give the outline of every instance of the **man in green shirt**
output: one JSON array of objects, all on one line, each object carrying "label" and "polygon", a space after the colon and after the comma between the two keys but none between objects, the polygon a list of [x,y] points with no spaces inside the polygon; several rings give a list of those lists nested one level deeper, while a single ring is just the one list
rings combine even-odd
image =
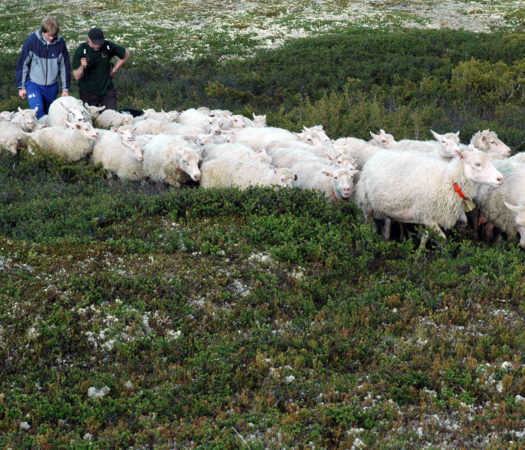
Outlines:
[{"label": "man in green shirt", "polygon": [[[79,96],[82,101],[94,106],[104,106],[108,109],[117,110],[117,98],[113,81],[113,77],[120,67],[126,62],[130,55],[129,50],[105,39],[102,30],[98,28],[92,28],[88,34],[88,40],[77,47],[74,54],[73,61],[73,75],[79,84]],[[117,57],[116,65],[112,65],[111,60],[113,56]]]}]

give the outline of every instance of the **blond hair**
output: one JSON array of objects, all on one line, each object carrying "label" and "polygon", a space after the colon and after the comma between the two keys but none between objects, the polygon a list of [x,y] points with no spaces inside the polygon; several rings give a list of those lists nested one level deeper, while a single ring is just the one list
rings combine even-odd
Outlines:
[{"label": "blond hair", "polygon": [[52,16],[47,16],[42,20],[41,25],[41,29],[42,33],[47,33],[54,36],[58,35],[58,34],[60,30],[60,26],[56,18]]}]

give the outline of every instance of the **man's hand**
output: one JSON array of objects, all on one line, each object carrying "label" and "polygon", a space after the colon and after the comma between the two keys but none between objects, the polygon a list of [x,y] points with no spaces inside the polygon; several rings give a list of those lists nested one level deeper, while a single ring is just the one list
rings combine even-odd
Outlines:
[{"label": "man's hand", "polygon": [[19,97],[24,100],[26,99],[26,89],[20,89],[18,93]]},{"label": "man's hand", "polygon": [[82,57],[84,58],[81,58],[80,62],[82,67],[85,68],[87,67],[88,63],[88,61],[86,57]]}]

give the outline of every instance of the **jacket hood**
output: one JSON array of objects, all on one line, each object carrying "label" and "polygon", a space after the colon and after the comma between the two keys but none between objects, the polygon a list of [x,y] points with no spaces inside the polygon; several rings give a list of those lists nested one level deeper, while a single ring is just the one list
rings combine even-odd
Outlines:
[{"label": "jacket hood", "polygon": [[59,33],[57,36],[52,42],[47,41],[43,36],[42,32],[40,29],[36,31],[35,34],[40,41],[45,45],[55,45],[62,40],[62,37]]}]

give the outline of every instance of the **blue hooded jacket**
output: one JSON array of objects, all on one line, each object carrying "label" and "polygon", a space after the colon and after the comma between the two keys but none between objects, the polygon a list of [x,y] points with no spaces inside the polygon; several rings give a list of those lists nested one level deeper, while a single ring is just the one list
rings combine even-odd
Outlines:
[{"label": "blue hooded jacket", "polygon": [[19,90],[25,88],[25,82],[30,81],[40,85],[47,86],[55,84],[60,76],[63,92],[69,91],[71,80],[71,74],[69,54],[64,40],[59,34],[52,43],[44,39],[40,29],[27,37],[23,45],[16,69],[16,84]]}]

